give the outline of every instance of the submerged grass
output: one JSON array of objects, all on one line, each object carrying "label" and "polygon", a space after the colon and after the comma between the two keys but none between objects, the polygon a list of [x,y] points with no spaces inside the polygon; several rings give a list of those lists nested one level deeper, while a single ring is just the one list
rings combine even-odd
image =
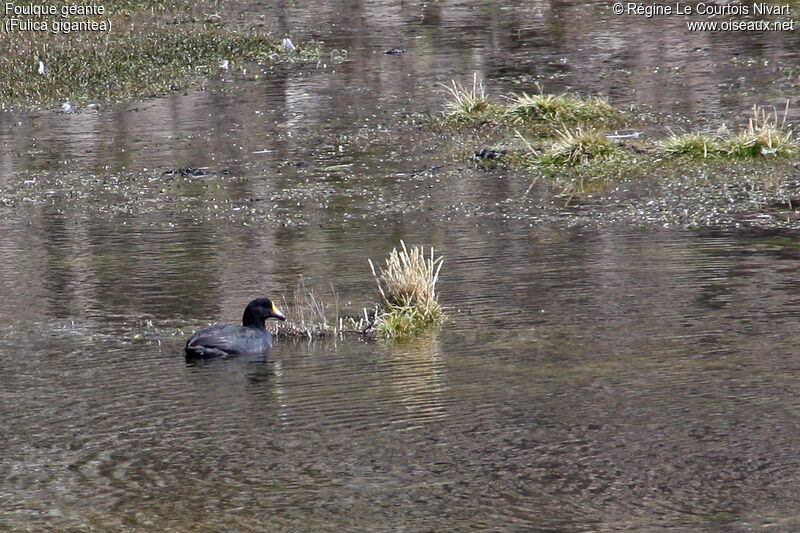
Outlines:
[{"label": "submerged grass", "polygon": [[441,322],[445,317],[444,311],[437,301],[436,286],[444,257],[436,257],[432,246],[427,257],[423,247],[408,248],[402,239],[400,249],[394,248],[379,273],[370,259],[369,261],[381,298],[381,311],[378,315],[376,327],[379,333],[386,337],[399,339],[412,337]]}]

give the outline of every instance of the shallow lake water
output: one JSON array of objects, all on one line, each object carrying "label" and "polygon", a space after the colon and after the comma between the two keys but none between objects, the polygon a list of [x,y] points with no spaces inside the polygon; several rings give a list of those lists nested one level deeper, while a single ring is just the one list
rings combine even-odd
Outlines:
[{"label": "shallow lake water", "polygon": [[[0,531],[412,531],[485,530],[547,531],[704,531],[797,530],[800,477],[800,365],[798,349],[800,247],[793,232],[556,226],[506,214],[504,201],[525,194],[528,184],[507,173],[478,171],[459,154],[444,154],[404,120],[408,114],[437,111],[444,99],[436,84],[480,74],[491,91],[532,90],[532,79],[543,80],[546,89],[608,94],[618,105],[648,105],[673,113],[737,116],[754,103],[780,102],[782,69],[798,63],[794,35],[687,34],[678,20],[616,19],[604,3],[417,3],[327,2],[321,9],[285,5],[262,24],[299,42],[313,36],[349,53],[346,63],[222,74],[209,88],[119,107],[0,116],[0,186],[16,191],[0,207],[0,444]],[[252,296],[289,297],[301,277],[325,299],[332,284],[345,311],[357,313],[376,297],[367,258],[380,261],[400,241],[433,246],[446,257],[438,290],[451,318],[440,331],[399,346],[351,338],[309,342],[280,340],[266,361],[245,358],[186,365],[181,351],[187,332],[215,321],[236,322]],[[264,3],[231,3],[229,17],[260,24]],[[195,180],[172,181],[163,171],[189,165],[217,172]],[[657,44],[630,45],[661,28]],[[403,55],[383,55],[390,47],[407,49]]]}]

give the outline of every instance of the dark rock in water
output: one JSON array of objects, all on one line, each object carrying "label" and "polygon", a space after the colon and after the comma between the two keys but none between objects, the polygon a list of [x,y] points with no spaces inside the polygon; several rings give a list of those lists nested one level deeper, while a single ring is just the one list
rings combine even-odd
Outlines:
[{"label": "dark rock in water", "polygon": [[179,175],[183,177],[188,176],[203,176],[213,174],[228,174],[231,172],[229,170],[215,171],[210,171],[206,169],[190,167],[186,166],[178,169],[164,171],[162,175]]},{"label": "dark rock in water", "polygon": [[492,160],[497,159],[502,156],[507,154],[507,150],[496,150],[488,148],[484,148],[481,150],[474,153],[474,159],[488,160]]},{"label": "dark rock in water", "polygon": [[400,55],[406,53],[405,49],[394,48],[383,52],[386,55]]},{"label": "dark rock in water", "polygon": [[199,168],[187,167],[183,167],[178,169],[165,171],[162,175],[173,175],[177,174],[181,176],[201,176],[209,174],[207,171]]}]

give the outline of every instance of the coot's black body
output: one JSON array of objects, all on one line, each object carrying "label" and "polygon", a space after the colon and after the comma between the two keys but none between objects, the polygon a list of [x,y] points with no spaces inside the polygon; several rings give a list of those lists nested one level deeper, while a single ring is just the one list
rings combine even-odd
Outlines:
[{"label": "coot's black body", "polygon": [[272,348],[273,342],[272,336],[265,330],[265,320],[269,318],[285,320],[284,316],[276,307],[272,301],[266,298],[259,298],[250,302],[244,310],[241,326],[226,324],[213,325],[198,331],[187,341],[185,348],[186,358],[206,358],[230,356],[241,354],[260,354],[268,352]]}]

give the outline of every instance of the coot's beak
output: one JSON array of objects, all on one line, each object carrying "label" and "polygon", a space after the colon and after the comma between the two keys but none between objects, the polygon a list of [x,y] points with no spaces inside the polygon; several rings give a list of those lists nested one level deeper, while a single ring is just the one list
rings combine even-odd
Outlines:
[{"label": "coot's beak", "polygon": [[282,321],[286,319],[282,312],[275,306],[274,302],[273,301],[271,310],[272,316]]}]

